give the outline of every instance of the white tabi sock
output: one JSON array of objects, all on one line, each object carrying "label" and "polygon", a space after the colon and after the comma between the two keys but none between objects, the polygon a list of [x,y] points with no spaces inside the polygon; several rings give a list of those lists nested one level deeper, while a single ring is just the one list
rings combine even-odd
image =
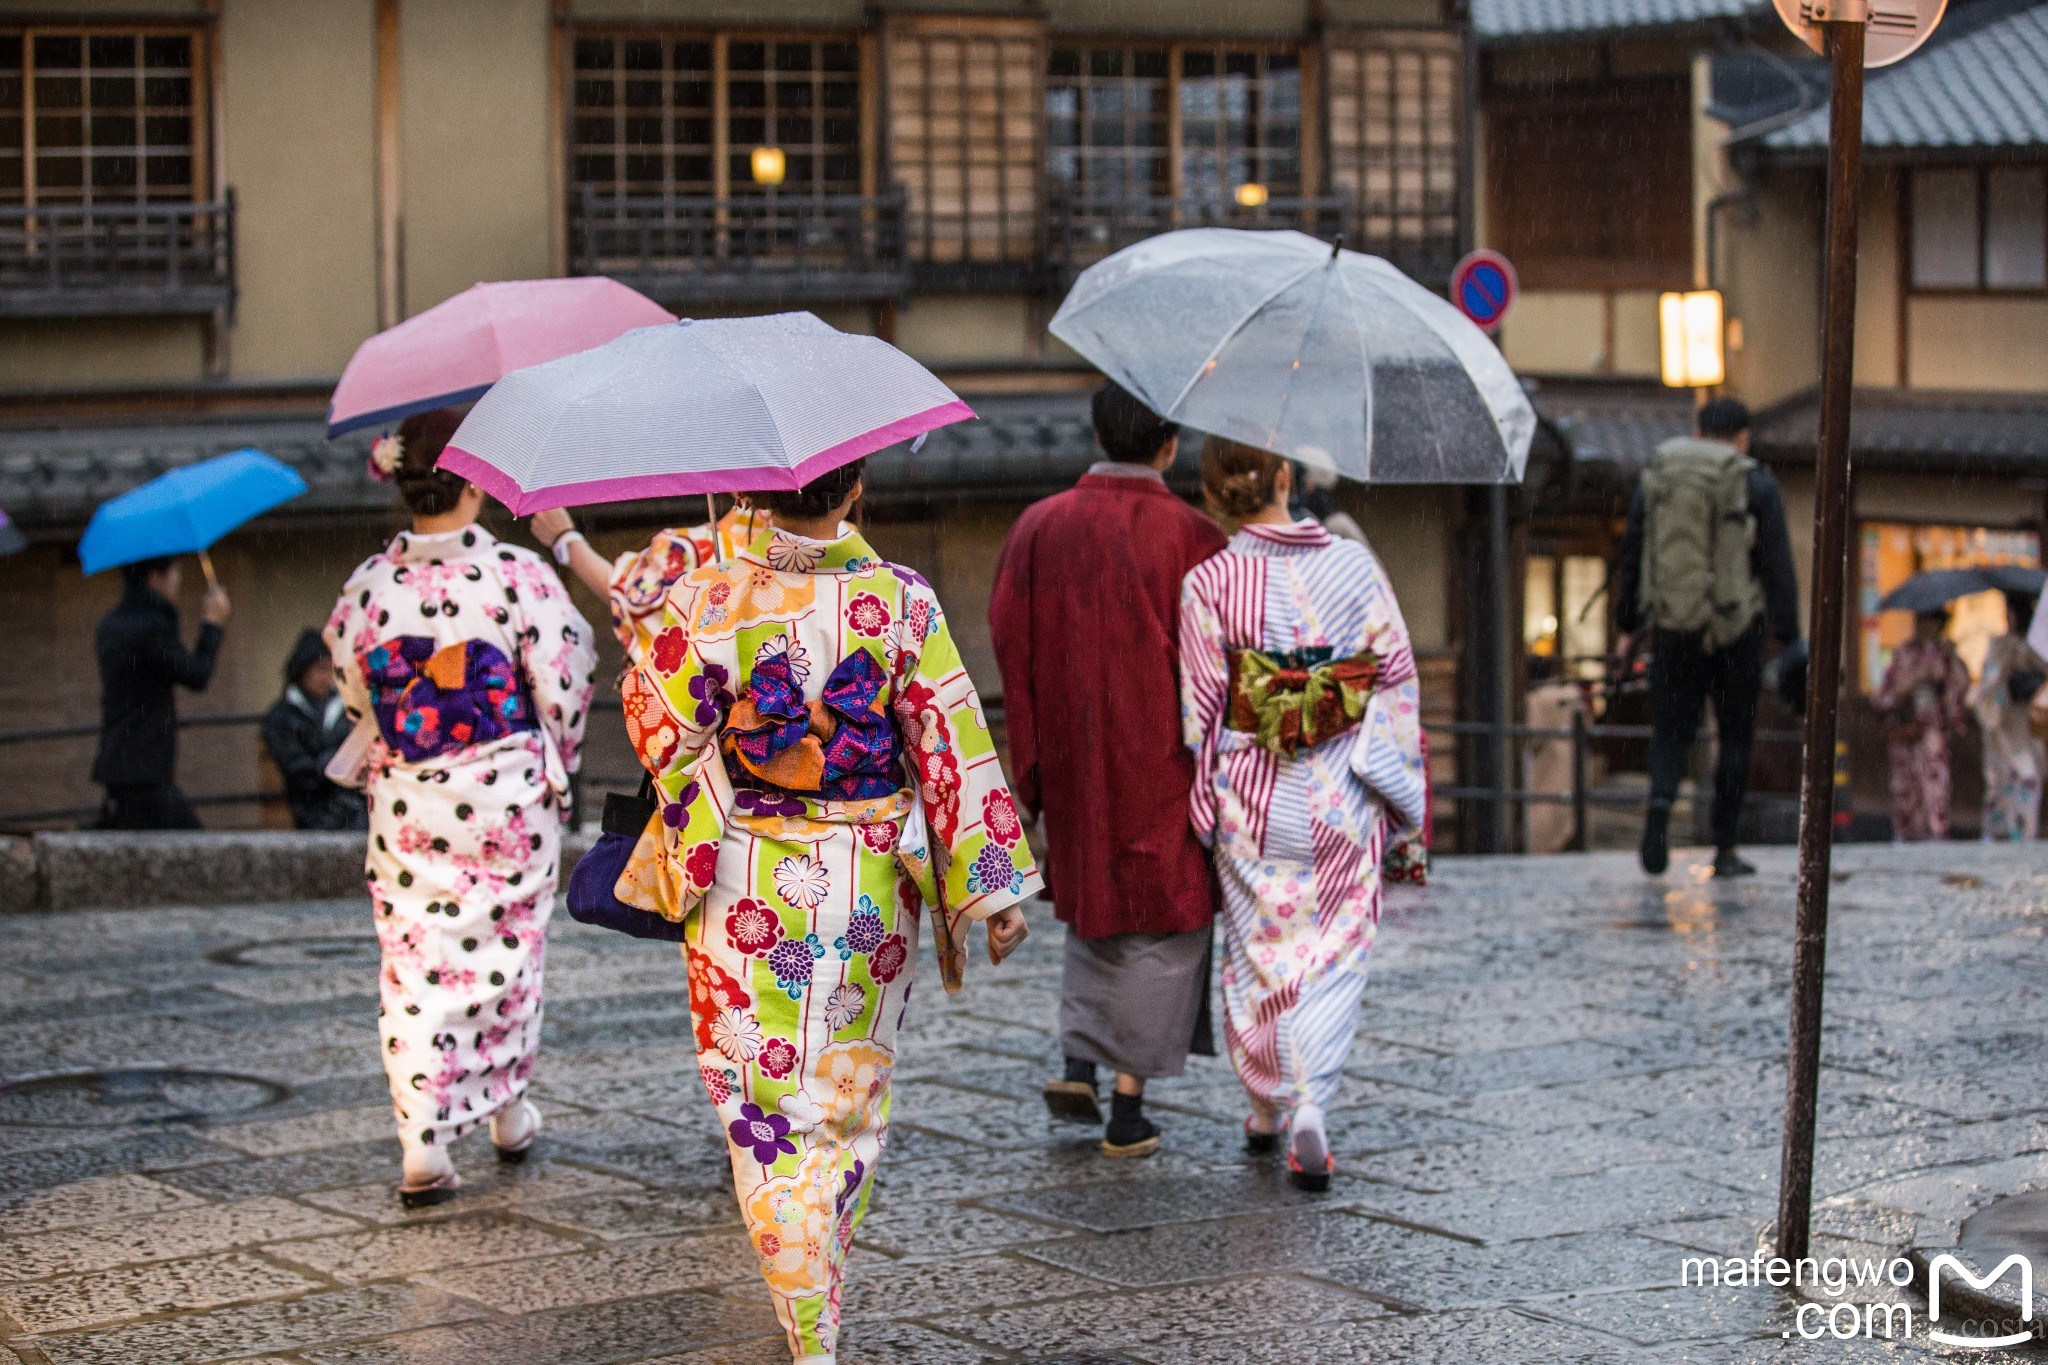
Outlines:
[{"label": "white tabi sock", "polygon": [[453,1172],[452,1157],[446,1148],[438,1146],[407,1147],[403,1157],[403,1172],[405,1184],[414,1189],[422,1189]]},{"label": "white tabi sock", "polygon": [[491,1136],[494,1146],[505,1151],[520,1151],[531,1143],[541,1127],[541,1115],[531,1101],[523,1098],[514,1104],[500,1109],[491,1118]]}]

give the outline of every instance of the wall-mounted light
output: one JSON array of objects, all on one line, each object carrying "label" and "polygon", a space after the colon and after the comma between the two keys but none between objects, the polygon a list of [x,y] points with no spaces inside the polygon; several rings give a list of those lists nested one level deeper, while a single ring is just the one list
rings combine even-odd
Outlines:
[{"label": "wall-mounted light", "polygon": [[1235,203],[1244,208],[1260,208],[1268,202],[1269,192],[1266,185],[1256,182],[1246,182],[1236,186],[1234,192]]},{"label": "wall-mounted light", "polygon": [[1719,290],[1662,293],[1659,308],[1662,383],[1672,388],[1692,388],[1717,386],[1725,381],[1723,301]]},{"label": "wall-mounted light", "polygon": [[758,184],[773,187],[783,184],[786,173],[786,157],[782,148],[771,146],[757,146],[752,149],[750,160],[752,179]]}]

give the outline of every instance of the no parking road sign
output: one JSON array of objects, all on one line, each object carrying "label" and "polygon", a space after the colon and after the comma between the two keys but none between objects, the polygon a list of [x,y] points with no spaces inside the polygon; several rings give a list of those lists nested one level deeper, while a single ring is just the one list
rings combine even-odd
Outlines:
[{"label": "no parking road sign", "polygon": [[1467,254],[1455,267],[1450,280],[1450,300],[1478,327],[1489,330],[1499,325],[1518,295],[1518,283],[1514,269],[1506,257],[1492,250],[1480,249]]}]

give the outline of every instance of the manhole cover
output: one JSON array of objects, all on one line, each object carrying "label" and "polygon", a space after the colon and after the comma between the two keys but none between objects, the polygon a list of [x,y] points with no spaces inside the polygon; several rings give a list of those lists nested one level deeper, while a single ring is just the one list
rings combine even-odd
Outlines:
[{"label": "manhole cover", "polygon": [[1963,1221],[1957,1246],[1993,1259],[2016,1253],[2027,1256],[2034,1264],[2048,1264],[2048,1191],[2004,1197],[1989,1204]]},{"label": "manhole cover", "polygon": [[260,1078],[230,1073],[159,1067],[57,1073],[0,1082],[0,1126],[63,1128],[89,1128],[200,1122],[239,1115],[280,1101],[289,1093],[286,1087]]},{"label": "manhole cover", "polygon": [[247,943],[208,954],[208,960],[224,965],[283,969],[357,967],[375,969],[379,964],[379,946],[374,936],[312,936]]}]

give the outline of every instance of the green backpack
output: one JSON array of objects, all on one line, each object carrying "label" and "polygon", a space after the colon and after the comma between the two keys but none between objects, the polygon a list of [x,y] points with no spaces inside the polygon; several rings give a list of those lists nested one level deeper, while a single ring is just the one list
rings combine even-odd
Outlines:
[{"label": "green backpack", "polygon": [[1702,634],[1705,649],[1715,652],[1739,639],[1762,609],[1762,594],[1750,561],[1756,526],[1748,503],[1748,477],[1755,463],[1725,442],[1678,437],[1661,444],[1641,479],[1644,502],[1644,543],[1639,593],[1642,618],[1648,626],[1674,632]]}]

